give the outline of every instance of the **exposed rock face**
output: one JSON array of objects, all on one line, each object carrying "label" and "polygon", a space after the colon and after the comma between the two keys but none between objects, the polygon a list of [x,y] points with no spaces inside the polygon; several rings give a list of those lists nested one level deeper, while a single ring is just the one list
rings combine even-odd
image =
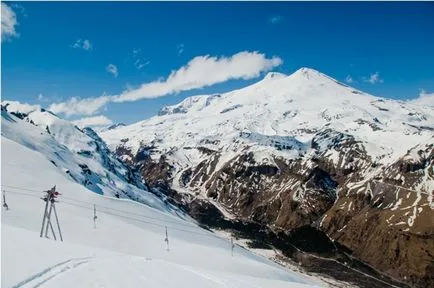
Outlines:
[{"label": "exposed rock face", "polygon": [[122,159],[139,170],[145,181],[183,205],[190,214],[206,223],[223,224],[222,216],[267,228],[276,235],[307,227],[315,227],[324,232],[337,243],[347,248],[354,257],[397,279],[413,286],[426,287],[434,285],[434,204],[433,135],[430,129],[434,127],[434,114],[431,108],[411,105],[401,102],[373,97],[339,83],[316,71],[302,69],[288,77],[269,77],[249,87],[221,95],[207,95],[188,98],[180,104],[164,108],[157,117],[101,135]]},{"label": "exposed rock face", "polygon": [[418,195],[414,192],[404,189],[397,189],[393,186],[388,186],[381,183],[369,182],[365,186],[357,189],[369,189],[369,194],[354,194],[350,192],[350,196],[339,199],[322,220],[321,227],[333,239],[353,251],[353,255],[371,265],[380,269],[398,279],[403,279],[412,285],[424,287],[432,286],[433,276],[432,266],[434,243],[434,220],[432,211],[428,205],[427,195],[422,194]]},{"label": "exposed rock face", "polygon": [[[318,167],[312,168],[307,176],[300,173],[300,166],[295,162],[289,163],[276,159],[276,166],[259,164],[254,161],[252,153],[248,153],[240,156],[230,161],[212,175],[205,185],[207,196],[224,205],[226,209],[242,219],[255,221],[264,224],[273,224],[286,229],[293,228],[314,222],[323,213],[332,206],[336,196],[336,183],[328,173]],[[194,189],[198,183],[191,183],[190,189]],[[310,203],[317,203],[312,207]]]},{"label": "exposed rock face", "polygon": [[143,160],[140,170],[141,175],[145,179],[149,179],[149,185],[153,187],[161,188],[164,190],[168,190],[170,187],[165,179],[169,179],[171,176],[171,172],[172,166],[168,165],[164,156],[161,156],[158,162],[149,161]]},{"label": "exposed rock face", "polygon": [[434,284],[433,264],[434,254],[434,219],[433,190],[427,190],[429,181],[432,177],[434,153],[433,144],[418,146],[412,149],[404,156],[388,167],[371,181],[366,182],[362,185],[344,189],[335,205],[327,212],[321,223],[321,228],[325,231],[334,239],[354,252],[354,256],[365,261],[375,267],[387,267],[383,271],[399,279],[403,279],[412,284],[423,287],[428,287]]}]

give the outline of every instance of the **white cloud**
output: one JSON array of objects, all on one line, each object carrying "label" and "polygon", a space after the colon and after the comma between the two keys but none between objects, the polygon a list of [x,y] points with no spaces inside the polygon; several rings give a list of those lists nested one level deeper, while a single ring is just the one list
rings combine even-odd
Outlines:
[{"label": "white cloud", "polygon": [[368,83],[374,84],[379,83],[383,83],[384,81],[384,80],[380,78],[379,72],[374,72],[376,73],[372,73],[369,78],[364,77],[364,81]]},{"label": "white cloud", "polygon": [[279,15],[273,15],[275,16],[271,16],[269,19],[269,22],[272,24],[276,24],[283,21],[284,19],[284,17]]},{"label": "white cloud", "polygon": [[93,46],[90,40],[85,39],[85,40],[80,39],[76,39],[78,40],[73,44],[72,45],[73,48],[87,50],[85,51],[93,50]]},{"label": "white cloud", "polygon": [[91,117],[82,118],[71,122],[81,128],[86,127],[100,126],[104,126],[113,124],[112,120],[111,120],[105,116],[102,115]]},{"label": "white cloud", "polygon": [[345,80],[346,82],[350,84],[354,83],[354,81],[352,77],[350,76],[352,75],[347,75],[346,79]]},{"label": "white cloud", "polygon": [[40,105],[33,105],[25,103],[22,103],[18,101],[11,101],[5,100],[7,101],[2,101],[1,104],[3,106],[7,106],[7,111],[10,112],[14,112],[23,113],[27,114],[34,111],[42,109]]},{"label": "white cloud", "polygon": [[82,99],[75,97],[73,97],[66,102],[57,103],[53,103],[49,106],[48,110],[49,110],[55,113],[59,113],[63,114],[68,117],[74,115],[91,115],[98,111],[107,104],[110,100],[110,96],[105,95],[95,98],[90,98]]},{"label": "white cloud", "polygon": [[410,100],[408,101],[414,104],[426,106],[434,107],[434,92],[432,93],[427,93],[425,90],[421,89],[420,93],[418,98]]},{"label": "white cloud", "polygon": [[114,64],[110,64],[106,67],[106,71],[112,74],[113,74],[113,75],[115,78],[118,77],[118,69]]},{"label": "white cloud", "polygon": [[178,44],[177,47],[177,51],[179,55],[183,53],[184,51],[185,45],[181,43],[182,44]]},{"label": "white cloud", "polygon": [[17,18],[15,12],[6,4],[2,2],[1,5],[1,42],[3,42],[10,39],[14,37],[18,37],[19,35],[16,30],[16,26],[18,25]]},{"label": "white cloud", "polygon": [[142,99],[149,99],[156,98],[170,94],[206,87],[233,79],[243,79],[245,80],[257,77],[264,71],[268,71],[284,62],[278,57],[273,57],[269,59],[263,54],[256,52],[250,52],[244,51],[229,57],[224,57],[198,56],[189,61],[186,65],[171,73],[166,80],[160,80],[143,84],[138,88],[134,90],[125,91],[120,95],[114,97],[113,102],[117,102],[134,101]]},{"label": "white cloud", "polygon": [[40,101],[44,101],[46,99],[43,95],[42,93],[39,93],[37,97],[38,100]]},{"label": "white cloud", "polygon": [[117,102],[136,101],[142,99],[151,99],[185,91],[207,87],[233,79],[251,79],[260,76],[260,73],[268,71],[282,64],[283,60],[276,56],[268,58],[263,54],[256,52],[243,51],[229,57],[199,56],[194,58],[176,71],[172,71],[166,79],[162,79],[143,84],[137,88],[133,89],[127,89],[119,95],[108,96],[106,95],[96,98],[79,99],[74,97],[67,102],[61,103],[53,103],[49,108],[55,113],[63,113],[68,116],[80,114],[91,115],[100,110],[103,106],[109,102]]}]

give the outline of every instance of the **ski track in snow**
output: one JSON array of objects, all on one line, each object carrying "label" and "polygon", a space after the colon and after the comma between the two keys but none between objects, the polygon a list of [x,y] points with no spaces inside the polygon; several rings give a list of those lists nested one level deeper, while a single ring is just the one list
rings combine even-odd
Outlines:
[{"label": "ski track in snow", "polygon": [[14,288],[28,288],[32,287],[34,288],[39,287],[43,284],[52,279],[71,269],[75,269],[77,267],[81,265],[89,262],[90,257],[86,257],[84,258],[74,258],[64,261],[63,261],[45,269],[39,273],[38,273],[11,287]]}]

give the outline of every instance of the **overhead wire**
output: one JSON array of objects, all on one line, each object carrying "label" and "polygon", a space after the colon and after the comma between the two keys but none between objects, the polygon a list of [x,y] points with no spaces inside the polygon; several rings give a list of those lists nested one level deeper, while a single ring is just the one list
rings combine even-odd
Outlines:
[{"label": "overhead wire", "polygon": [[[180,228],[173,226],[174,225],[193,228],[198,227],[193,224],[189,225],[182,223],[160,219],[153,217],[148,216],[133,212],[107,207],[108,206],[97,205],[98,208],[98,212],[113,216],[135,221],[146,224],[157,226],[162,228],[167,227],[171,229],[183,232],[202,236],[211,237],[217,237],[216,235],[210,234],[206,234],[195,231]],[[89,210],[93,210],[94,203],[62,196],[59,200],[59,203],[77,207]],[[42,192],[33,189],[29,189],[24,187],[11,186],[5,185],[1,185],[3,190],[7,191],[9,193],[21,195],[38,198],[41,198],[42,195],[37,195],[33,193],[28,193],[20,191],[12,191],[15,190],[21,190],[33,192]],[[84,203],[85,204],[89,204],[89,206],[82,205],[68,201],[67,200],[71,200]],[[148,221],[134,216],[139,216],[140,217],[149,219],[154,221]],[[161,222],[171,224],[171,225],[167,225],[154,222]],[[127,215],[122,215],[114,212],[119,212]],[[127,216],[128,215],[135,215],[133,216]],[[9,189],[3,189],[7,187]],[[64,201],[62,198],[66,199]]]}]

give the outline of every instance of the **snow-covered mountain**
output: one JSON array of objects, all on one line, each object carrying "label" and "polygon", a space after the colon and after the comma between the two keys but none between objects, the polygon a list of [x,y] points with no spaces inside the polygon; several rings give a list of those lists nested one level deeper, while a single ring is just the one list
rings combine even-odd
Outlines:
[{"label": "snow-covered mountain", "polygon": [[[2,287],[233,287],[308,287],[323,286],[325,283],[289,270],[236,245],[232,257],[230,241],[199,227],[196,222],[179,210],[148,191],[144,183],[138,180],[132,170],[121,162],[109,151],[99,137],[90,129],[81,130],[51,113],[37,108],[24,111],[19,107],[11,114],[7,105],[2,106],[1,117],[2,183],[3,199],[9,209],[2,208]],[[39,238],[44,203],[41,199],[42,192],[54,186],[61,192],[56,210],[58,214],[64,242],[50,240],[55,236],[48,232],[49,239]],[[164,242],[167,235],[170,242]],[[55,228],[58,240],[60,235]],[[97,218],[93,219],[95,209]]]},{"label": "snow-covered mountain", "polygon": [[143,191],[147,191],[146,183],[138,177],[136,172],[122,162],[109,150],[104,142],[91,128],[80,129],[69,121],[61,119],[52,113],[41,108],[28,109],[24,106],[16,103],[11,107],[7,101],[2,104],[2,135],[9,139],[26,146],[45,155],[55,167],[76,182],[99,194],[121,198],[130,198],[140,201]]},{"label": "snow-covered mountain", "polygon": [[341,83],[313,69],[302,68],[290,76],[271,72],[262,80],[248,87],[222,94],[192,96],[176,105],[164,107],[156,117],[100,134],[110,148],[117,153],[124,161],[137,169],[150,186],[157,187],[188,205],[197,199],[206,199],[220,209],[226,216],[266,225],[277,231],[287,230],[306,225],[316,225],[332,238],[352,251],[353,255],[392,276],[408,283],[421,286],[432,284],[434,273],[432,265],[434,245],[434,205],[433,201],[434,181],[434,112],[432,106],[375,97]]},{"label": "snow-covered mountain", "polygon": [[[386,99],[372,96],[345,85],[315,70],[303,68],[289,76],[277,73],[270,73],[261,81],[251,86],[224,94],[207,95],[190,97],[176,105],[164,107],[156,117],[111,132],[107,130],[103,135],[104,139],[113,147],[124,140],[124,147],[130,148],[133,154],[137,153],[142,143],[157,143],[161,153],[166,153],[175,147],[188,146],[199,146],[226,151],[253,146],[252,151],[264,150],[275,144],[292,145],[295,139],[306,146],[296,148],[302,153],[306,153],[316,132],[326,129],[358,136],[356,140],[361,142],[374,161],[387,164],[396,160],[410,148],[431,137],[434,118],[431,107],[416,106],[406,102]],[[299,156],[291,148],[281,154],[293,158]],[[197,157],[189,157],[188,161],[194,164]],[[281,139],[280,135],[288,138]],[[195,154],[185,152],[181,154]]]}]

